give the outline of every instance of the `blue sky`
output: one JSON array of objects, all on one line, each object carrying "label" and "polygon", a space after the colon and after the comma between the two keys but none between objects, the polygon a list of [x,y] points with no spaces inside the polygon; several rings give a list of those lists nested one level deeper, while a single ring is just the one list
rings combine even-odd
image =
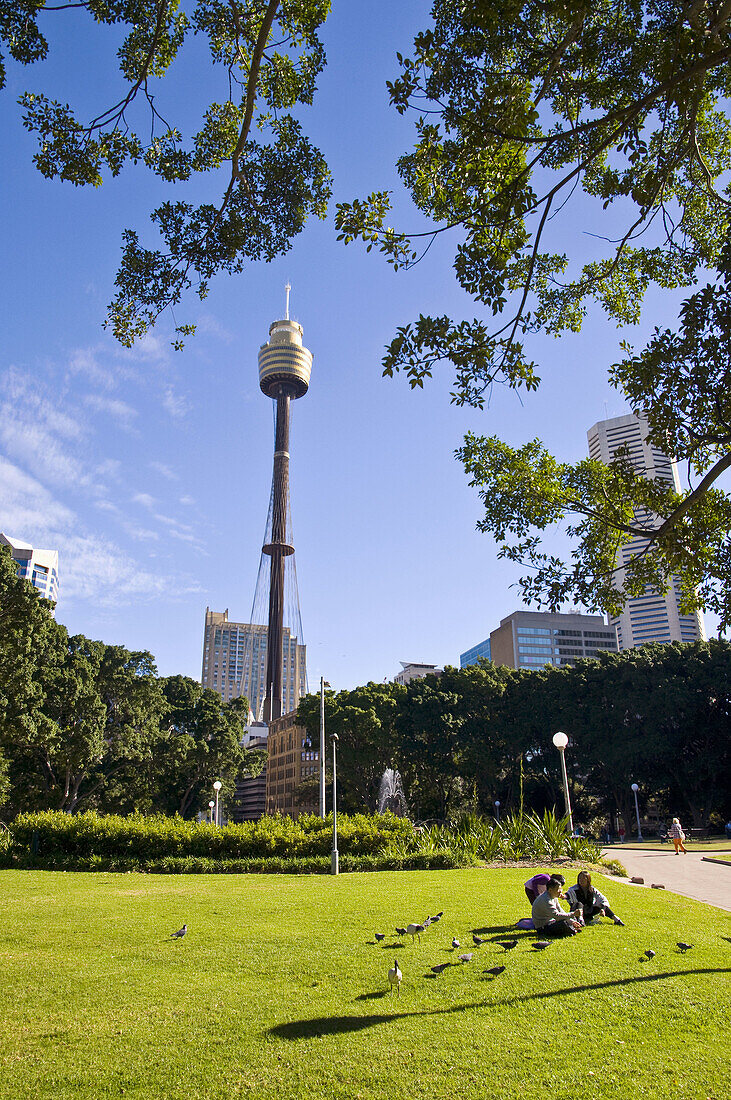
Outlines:
[{"label": "blue sky", "polygon": [[[205,606],[245,621],[251,609],[271,481],[272,417],[270,403],[258,390],[256,352],[284,307],[284,284],[292,283],[291,314],[302,323],[314,361],[310,393],[293,407],[291,476],[294,536],[311,687],[324,675],[337,689],[396,675],[401,659],[453,664],[521,603],[513,584],[521,570],[497,560],[494,543],[474,530],[481,508],[453,454],[469,428],[518,444],[538,434],[565,461],[586,456],[586,429],[598,419],[626,412],[622,399],[606,382],[606,367],[617,358],[621,334],[597,312],[578,336],[540,341],[535,349],[544,383],[538,393],[521,398],[498,387],[485,413],[451,407],[447,373],[413,393],[403,378],[381,379],[381,355],[397,326],[427,312],[472,318],[475,308],[453,279],[449,241],[439,242],[413,272],[394,274],[377,255],[336,243],[332,221],[310,224],[283,259],[215,280],[204,304],[190,297],[175,318],[197,322],[198,333],[180,354],[171,350],[172,318],[132,351],[124,351],[100,328],[112,290],[123,227],[145,229],[148,213],[165,192],[139,168],[93,191],[44,181],[31,166],[34,146],[11,105],[24,90],[42,90],[91,112],[115,100],[115,33],[65,14],[60,49],[48,62],[29,69],[11,68],[0,125],[4,164],[2,299],[6,308],[0,388],[0,531],[60,552],[61,595],[56,616],[71,630],[154,653],[161,673],[199,676]],[[407,52],[414,33],[427,24],[429,5],[411,0],[354,5],[337,0],[323,32],[329,59],[314,106],[303,117],[306,131],[331,164],[336,202],[394,186],[405,226],[418,224],[395,180],[394,161],[414,140],[410,122],[389,108],[385,82],[397,74],[395,51]],[[224,96],[200,47],[158,90],[166,114],[196,126],[195,104]],[[599,213],[581,205],[556,233],[573,233],[566,248],[588,255]],[[675,316],[676,299],[649,299],[646,325],[630,339]]]}]

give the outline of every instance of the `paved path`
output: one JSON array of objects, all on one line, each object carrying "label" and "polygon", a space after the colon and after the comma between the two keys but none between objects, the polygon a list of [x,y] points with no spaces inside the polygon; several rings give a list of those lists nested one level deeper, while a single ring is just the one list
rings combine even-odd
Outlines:
[{"label": "paved path", "polygon": [[731,911],[731,863],[725,866],[716,863],[704,862],[701,854],[690,852],[676,856],[673,850],[659,851],[625,848],[618,845],[602,850],[605,856],[619,860],[626,868],[630,877],[639,876],[644,878],[646,887],[653,883],[662,883],[667,890]]}]

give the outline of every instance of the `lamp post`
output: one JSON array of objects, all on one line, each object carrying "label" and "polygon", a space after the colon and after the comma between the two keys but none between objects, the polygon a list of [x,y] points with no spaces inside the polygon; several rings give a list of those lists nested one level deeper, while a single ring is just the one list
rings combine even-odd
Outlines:
[{"label": "lamp post", "polygon": [[220,827],[219,802],[219,793],[222,787],[221,780],[217,780],[212,784],[215,792],[215,820],[217,827]]},{"label": "lamp post", "polygon": [[331,738],[332,742],[333,756],[333,776],[332,799],[333,821],[333,829],[331,859],[331,872],[334,876],[339,874],[339,858],[337,844],[337,789],[336,766],[336,747],[339,739],[337,734],[333,734]]},{"label": "lamp post", "polygon": [[213,800],[210,800],[208,804],[209,808],[209,815],[211,823],[213,823],[214,815],[214,808],[215,804]]},{"label": "lamp post", "polygon": [[565,733],[558,731],[553,737],[553,744],[560,752],[562,771],[562,775],[566,812],[568,817],[570,834],[574,831],[568,784],[566,767],[565,762],[565,750],[568,743],[568,738]]},{"label": "lamp post", "polygon": [[632,783],[631,788],[634,794],[635,806],[638,831],[638,841],[643,841],[643,838],[641,830],[640,817],[638,803],[638,793],[639,787],[637,783]]},{"label": "lamp post", "polygon": [[495,799],[494,804],[496,812],[496,819],[499,824],[500,821],[500,810],[501,802]]},{"label": "lamp post", "polygon": [[326,683],[321,675],[320,684],[320,751],[319,758],[320,762],[319,789],[319,809],[321,820],[326,816],[325,795],[325,689]]}]

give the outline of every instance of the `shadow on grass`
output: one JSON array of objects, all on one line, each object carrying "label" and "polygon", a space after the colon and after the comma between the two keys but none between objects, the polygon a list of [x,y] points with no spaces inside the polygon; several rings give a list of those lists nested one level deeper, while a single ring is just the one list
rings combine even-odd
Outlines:
[{"label": "shadow on grass", "polygon": [[[394,1011],[388,1014],[350,1015],[312,1018],[275,1025],[266,1033],[281,1039],[293,1040],[362,1031],[370,1027],[402,1019],[445,1015],[488,1006],[493,1012],[501,1007],[576,993],[657,981],[680,976],[705,975],[731,973],[731,968],[697,968],[689,970],[678,970],[611,980],[537,992],[495,1001],[482,1000],[440,1009],[413,1011],[397,1011],[397,1000],[394,1005]],[[360,995],[357,1000],[375,999],[387,996],[387,992]]]}]

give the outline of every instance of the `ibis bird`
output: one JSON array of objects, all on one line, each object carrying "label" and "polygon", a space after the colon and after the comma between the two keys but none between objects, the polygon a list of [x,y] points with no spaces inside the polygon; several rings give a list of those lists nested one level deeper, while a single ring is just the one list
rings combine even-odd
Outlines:
[{"label": "ibis bird", "polygon": [[497,965],[482,972],[489,975],[495,978],[505,971],[506,967],[503,965]]},{"label": "ibis bird", "polygon": [[383,933],[378,932],[374,932],[374,937],[377,943],[378,942],[382,942],[385,938],[385,934]]},{"label": "ibis bird", "polygon": [[467,953],[461,954],[457,957],[461,962],[466,964],[471,961],[473,957],[473,953]]},{"label": "ibis bird", "polygon": [[453,938],[452,943],[452,949],[456,949],[460,947],[460,942],[457,938]]},{"label": "ibis bird", "polygon": [[685,954],[686,951],[691,949],[694,945],[682,942],[677,942],[677,946],[682,954]]},{"label": "ibis bird", "polygon": [[473,933],[472,937],[474,945],[477,947],[481,946],[485,941],[484,939]]},{"label": "ibis bird", "polygon": [[415,936],[420,940],[420,933],[426,930],[423,924],[410,923],[405,930],[407,934],[411,935],[413,944]]},{"label": "ibis bird", "polygon": [[448,967],[452,964],[445,962],[444,963],[436,964],[430,968],[433,973],[438,976],[440,974]]},{"label": "ibis bird", "polygon": [[502,941],[498,941],[499,945],[503,947],[505,951],[509,951],[514,949],[517,945],[518,941],[516,938],[512,940]]},{"label": "ibis bird", "polygon": [[656,952],[651,949],[647,949],[643,954],[644,958],[650,960],[656,956]]},{"label": "ibis bird", "polygon": [[430,917],[429,919],[430,923],[436,923],[441,919],[442,915],[441,911],[440,913]]},{"label": "ibis bird", "polygon": [[398,996],[400,996],[400,986],[402,979],[402,972],[399,967],[397,959],[395,959],[393,967],[388,970],[388,978],[390,985],[391,993],[395,986]]},{"label": "ibis bird", "polygon": [[186,935],[187,931],[187,924],[184,924],[180,929],[172,934],[170,938],[182,938]]},{"label": "ibis bird", "polygon": [[535,950],[544,950],[550,946],[550,941],[535,941],[532,945]]}]

